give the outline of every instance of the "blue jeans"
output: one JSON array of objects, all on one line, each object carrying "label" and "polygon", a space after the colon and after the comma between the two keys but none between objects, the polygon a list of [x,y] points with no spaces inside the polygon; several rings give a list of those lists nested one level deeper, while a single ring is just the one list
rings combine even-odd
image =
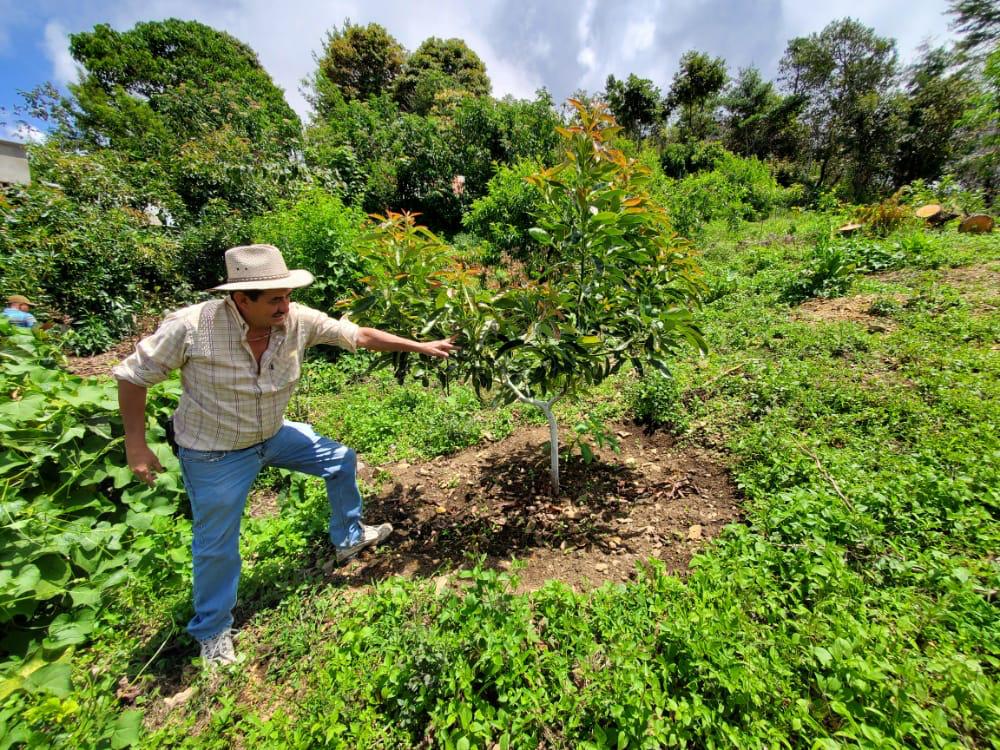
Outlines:
[{"label": "blue jeans", "polygon": [[356,483],[356,455],[353,450],[318,434],[307,424],[286,421],[276,435],[261,443],[244,449],[228,451],[202,451],[180,448],[179,455],[183,478],[193,511],[193,595],[195,615],[188,625],[188,632],[199,641],[210,638],[231,627],[241,567],[239,548],[240,523],[249,490],[259,471],[267,465],[324,477],[330,506],[329,537],[335,546],[355,544],[362,538],[361,518],[362,502]]}]

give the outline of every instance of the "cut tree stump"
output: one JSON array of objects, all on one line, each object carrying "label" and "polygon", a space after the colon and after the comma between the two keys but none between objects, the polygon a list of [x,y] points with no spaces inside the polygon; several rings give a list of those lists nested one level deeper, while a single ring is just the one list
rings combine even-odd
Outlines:
[{"label": "cut tree stump", "polygon": [[917,209],[915,213],[916,217],[923,219],[932,226],[938,226],[958,216],[957,211],[944,207],[939,204],[927,204]]},{"label": "cut tree stump", "polygon": [[958,231],[968,233],[986,233],[991,232],[994,226],[994,220],[991,216],[983,214],[975,214],[967,217],[960,223]]},{"label": "cut tree stump", "polygon": [[852,222],[839,227],[837,231],[841,236],[850,236],[862,229],[864,225],[860,223],[856,223]]}]

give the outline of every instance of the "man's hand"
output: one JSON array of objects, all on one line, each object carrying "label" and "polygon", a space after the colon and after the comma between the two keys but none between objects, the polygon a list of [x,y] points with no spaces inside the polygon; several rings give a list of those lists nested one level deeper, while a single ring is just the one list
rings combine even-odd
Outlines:
[{"label": "man's hand", "polygon": [[429,356],[433,356],[441,358],[448,358],[451,352],[460,349],[453,343],[457,335],[446,339],[423,343],[421,353]]},{"label": "man's hand", "polygon": [[133,447],[126,444],[126,452],[129,468],[140,480],[151,486],[155,484],[157,474],[165,470],[156,456],[147,444]]}]

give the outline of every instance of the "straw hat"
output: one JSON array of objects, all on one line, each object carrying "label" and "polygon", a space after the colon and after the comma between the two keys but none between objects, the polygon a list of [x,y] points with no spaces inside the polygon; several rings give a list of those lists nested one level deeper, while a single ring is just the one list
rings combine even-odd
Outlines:
[{"label": "straw hat", "polygon": [[271,289],[298,288],[311,284],[315,277],[307,270],[297,269],[289,271],[279,249],[275,246],[262,244],[234,247],[226,251],[225,258],[228,278],[225,283],[211,288],[215,291],[257,290]]},{"label": "straw hat", "polygon": [[31,306],[35,306],[35,304],[22,295],[12,295],[7,298],[7,303],[12,305],[21,304],[25,304]]}]

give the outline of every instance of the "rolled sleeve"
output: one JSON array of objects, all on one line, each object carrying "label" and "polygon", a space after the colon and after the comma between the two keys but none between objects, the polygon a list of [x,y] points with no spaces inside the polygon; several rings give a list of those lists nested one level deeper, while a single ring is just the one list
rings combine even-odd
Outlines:
[{"label": "rolled sleeve", "polygon": [[171,316],[164,320],[156,332],[138,343],[134,352],[111,370],[112,376],[117,380],[123,380],[141,387],[149,387],[167,379],[172,371],[179,368],[184,364],[188,339],[188,326],[184,320],[178,316]]},{"label": "rolled sleeve", "polygon": [[356,352],[359,326],[346,318],[335,319],[320,311],[302,307],[299,312],[309,329],[307,346],[313,346],[319,344],[332,344],[352,352]]}]

